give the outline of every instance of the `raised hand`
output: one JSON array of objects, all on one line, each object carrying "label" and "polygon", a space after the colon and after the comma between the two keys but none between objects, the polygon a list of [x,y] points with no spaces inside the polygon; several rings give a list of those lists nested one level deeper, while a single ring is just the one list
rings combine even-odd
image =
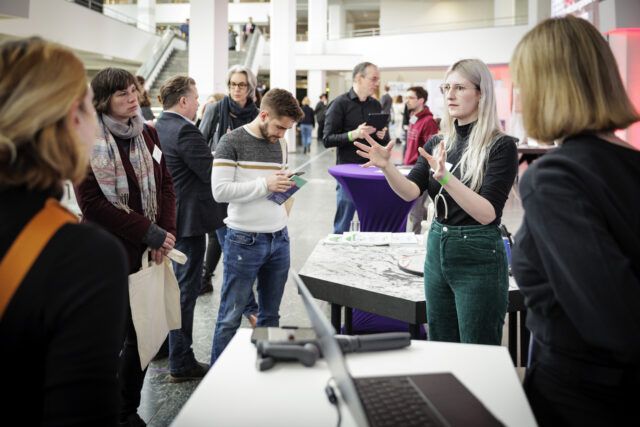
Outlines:
[{"label": "raised hand", "polygon": [[365,135],[369,135],[375,132],[376,131],[375,127],[367,125],[366,123],[362,123],[353,131],[352,132],[352,137],[355,139],[364,139]]},{"label": "raised hand", "polygon": [[389,160],[391,156],[391,151],[393,148],[393,144],[389,144],[385,147],[379,144],[368,135],[365,135],[364,138],[368,145],[360,142],[355,141],[354,145],[359,149],[355,152],[362,157],[370,160],[362,166],[365,167],[376,166],[382,169],[386,168],[389,164]]},{"label": "raised hand", "polygon": [[432,156],[421,147],[418,150],[420,155],[426,159],[434,173],[434,177],[436,180],[440,180],[447,174],[446,161],[447,155],[445,147],[445,143],[443,139],[438,146],[438,150],[436,155]]},{"label": "raised hand", "polygon": [[288,171],[278,170],[275,174],[271,175],[266,178],[268,190],[272,192],[284,192],[288,190],[292,185],[292,181],[290,181],[289,176],[290,173]]}]

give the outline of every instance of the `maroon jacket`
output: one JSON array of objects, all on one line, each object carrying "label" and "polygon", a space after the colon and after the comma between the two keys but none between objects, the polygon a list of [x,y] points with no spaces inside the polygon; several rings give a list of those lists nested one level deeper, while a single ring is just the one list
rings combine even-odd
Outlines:
[{"label": "maroon jacket", "polygon": [[[404,165],[412,165],[416,163],[419,156],[418,148],[424,146],[433,135],[438,133],[438,126],[433,117],[433,115],[426,105],[423,110],[412,117],[410,123],[407,135],[407,142],[404,160]],[[411,122],[415,120],[412,124]]]},{"label": "maroon jacket", "polygon": [[[119,238],[128,253],[130,275],[141,268],[141,258],[144,251],[147,247],[142,241],[152,222],[144,216],[140,191],[135,174],[127,153],[118,145],[119,151],[128,180],[129,190],[129,206],[133,211],[129,213],[115,207],[106,198],[102,192],[91,168],[86,178],[76,189],[76,195],[83,214],[83,220],[98,224]],[[171,234],[176,235],[176,209],[175,194],[171,177],[167,169],[163,155],[160,165],[153,161],[157,195],[158,211],[156,224]],[[156,130],[145,125],[143,135],[149,151],[153,153],[154,145],[160,146]]]}]

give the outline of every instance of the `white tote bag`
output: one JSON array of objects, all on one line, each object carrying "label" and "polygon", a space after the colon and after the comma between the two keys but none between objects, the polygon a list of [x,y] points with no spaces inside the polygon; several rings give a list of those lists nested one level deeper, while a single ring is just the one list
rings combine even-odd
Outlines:
[{"label": "white tote bag", "polygon": [[143,253],[141,270],[129,276],[129,292],[130,304],[133,322],[137,337],[138,352],[140,357],[141,369],[144,370],[158,351],[167,337],[170,330],[179,329],[181,325],[180,290],[169,258],[163,256],[163,264],[149,263],[149,250]]}]

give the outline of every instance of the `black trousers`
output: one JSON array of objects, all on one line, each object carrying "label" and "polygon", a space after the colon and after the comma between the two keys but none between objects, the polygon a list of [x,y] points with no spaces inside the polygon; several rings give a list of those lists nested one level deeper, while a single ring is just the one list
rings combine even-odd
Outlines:
[{"label": "black trousers", "polygon": [[207,234],[207,245],[205,257],[205,262],[203,275],[210,277],[213,273],[221,257],[222,251],[221,247],[216,234],[215,230]]},{"label": "black trousers", "polygon": [[125,420],[131,414],[136,413],[141,399],[141,391],[147,370],[141,370],[140,361],[137,345],[137,337],[133,323],[130,307],[129,306],[127,317],[126,335],[123,348],[120,356],[119,375],[119,380],[121,395],[121,407],[119,413],[121,420]]},{"label": "black trousers", "polygon": [[[638,367],[625,369],[589,364],[562,356],[550,354],[540,355],[534,353],[534,360],[527,372],[524,383],[524,388],[530,404],[538,423],[541,427],[550,426],[613,426],[640,425],[640,417],[638,413],[637,406],[640,401],[640,379]],[[536,341],[536,353],[540,347]]]},{"label": "black trousers", "polygon": [[317,141],[320,142],[322,142],[323,137],[324,133],[323,133],[325,121],[318,121],[317,137]]}]

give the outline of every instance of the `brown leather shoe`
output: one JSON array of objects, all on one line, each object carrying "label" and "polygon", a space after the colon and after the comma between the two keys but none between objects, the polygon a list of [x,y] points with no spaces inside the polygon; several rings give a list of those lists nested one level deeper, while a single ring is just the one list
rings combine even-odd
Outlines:
[{"label": "brown leather shoe", "polygon": [[250,314],[247,318],[252,328],[255,328],[257,325],[257,316],[254,314]]}]

